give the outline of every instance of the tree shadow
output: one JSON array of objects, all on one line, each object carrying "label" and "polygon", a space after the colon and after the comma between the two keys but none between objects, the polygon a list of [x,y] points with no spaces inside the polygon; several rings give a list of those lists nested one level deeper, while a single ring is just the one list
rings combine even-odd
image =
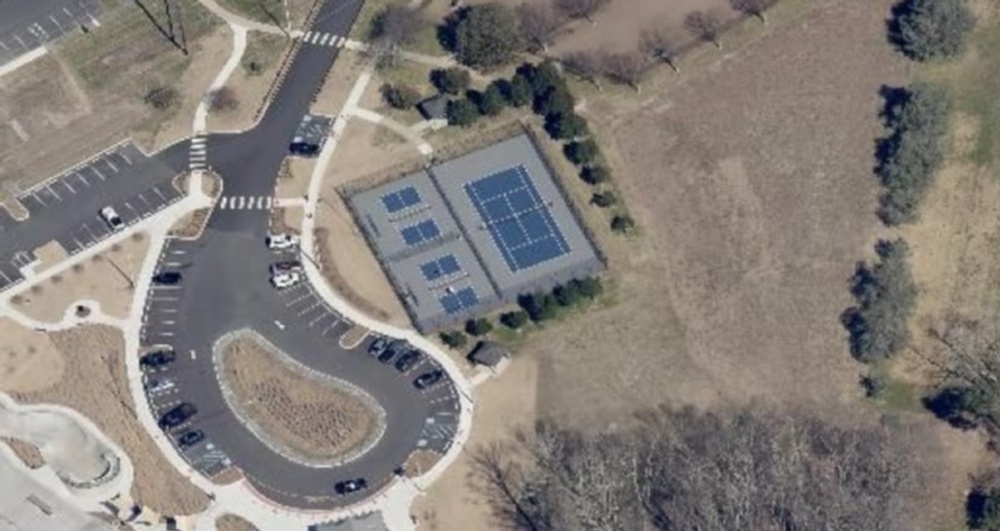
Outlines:
[{"label": "tree shadow", "polygon": [[[140,8],[146,17],[164,38],[185,55],[189,54],[181,20],[183,19],[179,16],[176,28],[180,31],[175,31],[175,25],[171,8],[171,0],[162,0],[164,5],[164,13],[166,17],[166,27],[158,20],[156,15],[144,4],[142,0],[133,0],[136,6]],[[178,32],[180,35],[180,41],[178,41]]]}]

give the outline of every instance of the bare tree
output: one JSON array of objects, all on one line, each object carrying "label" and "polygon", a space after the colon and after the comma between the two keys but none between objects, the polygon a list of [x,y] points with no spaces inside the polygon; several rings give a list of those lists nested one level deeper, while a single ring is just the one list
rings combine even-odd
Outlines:
[{"label": "bare tree", "polygon": [[613,80],[626,84],[634,88],[637,92],[641,92],[641,83],[647,75],[654,65],[653,61],[646,55],[637,51],[618,53],[607,56],[604,62],[605,63],[604,70]]},{"label": "bare tree", "polygon": [[664,28],[660,27],[650,27],[643,31],[640,36],[639,50],[654,60],[667,63],[675,72],[680,73],[680,69],[678,63],[680,57],[681,47],[677,39],[672,38]]},{"label": "bare tree", "polygon": [[776,4],[778,0],[730,0],[730,4],[734,10],[758,17],[765,25],[767,22],[766,11]]},{"label": "bare tree", "polygon": [[938,344],[938,351],[924,358],[940,369],[939,394],[927,401],[928,407],[938,416],[956,426],[966,428],[982,426],[994,437],[1000,435],[1000,328],[991,321],[986,322],[951,317],[939,326],[928,329],[928,336]]},{"label": "bare tree", "polygon": [[369,37],[372,41],[384,46],[404,46],[412,44],[426,23],[419,12],[401,5],[389,5],[373,19],[369,32]]},{"label": "bare tree", "polygon": [[684,27],[697,38],[704,41],[713,43],[717,48],[722,49],[720,37],[722,26],[722,21],[720,16],[714,12],[708,11],[696,11],[687,15],[684,21]]},{"label": "bare tree", "polygon": [[611,0],[556,0],[556,7],[560,10],[567,16],[571,18],[584,18],[592,23],[592,25],[596,25],[596,21],[592,17],[608,4]]},{"label": "bare tree", "polygon": [[926,499],[934,495],[921,486],[940,472],[934,466],[933,437],[909,427],[839,426],[805,415],[739,411],[723,415],[661,408],[639,414],[639,429],[625,432],[586,434],[543,423],[517,437],[516,443],[502,446],[494,445],[476,454],[476,476],[486,484],[490,498],[503,522],[517,529],[552,530],[749,529],[769,531],[800,529],[901,531],[919,527]]},{"label": "bare tree", "polygon": [[531,3],[525,2],[518,6],[517,11],[521,32],[529,42],[534,51],[547,51],[552,42],[562,29],[567,19],[562,11],[554,9],[548,0]]},{"label": "bare tree", "polygon": [[603,53],[595,50],[589,51],[580,51],[569,53],[562,58],[561,62],[565,70],[570,73],[577,76],[586,81],[593,83],[599,91],[603,91],[600,81],[600,77],[605,73],[605,69],[606,61]]}]

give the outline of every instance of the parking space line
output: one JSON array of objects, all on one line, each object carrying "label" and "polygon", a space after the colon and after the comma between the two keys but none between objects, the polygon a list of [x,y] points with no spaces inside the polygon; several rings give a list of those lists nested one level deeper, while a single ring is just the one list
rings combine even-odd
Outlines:
[{"label": "parking space line", "polygon": [[58,200],[61,202],[62,201],[61,197],[57,194],[55,192],[52,188],[51,183],[47,185],[46,185],[45,189],[53,196]]},{"label": "parking space line", "polygon": [[116,153],[124,160],[126,164],[131,165],[132,163],[130,159],[123,153],[120,151]]},{"label": "parking space line", "polygon": [[171,254],[177,255],[180,254],[186,254],[186,251],[184,250],[171,250],[170,253]]},{"label": "parking space line", "polygon": [[[80,242],[79,240],[74,237],[74,241],[77,250],[83,248],[83,246]],[[72,250],[71,253],[73,252]]]},{"label": "parking space line", "polygon": [[29,48],[28,47],[20,37],[15,33],[13,36],[21,45],[21,46],[27,50]]},{"label": "parking space line", "polygon": [[30,197],[36,200],[43,208],[47,208],[47,204],[38,197],[38,192],[34,192],[28,197]]},{"label": "parking space line", "polygon": [[311,306],[308,307],[298,313],[299,318],[300,317],[308,313],[314,309],[314,308],[318,307],[322,304],[319,300],[316,303]]},{"label": "parking space line", "polygon": [[111,163],[109,159],[105,158],[104,157],[104,162],[116,173],[118,172],[118,168]]},{"label": "parking space line", "polygon": [[164,313],[177,313],[179,309],[173,308],[163,308],[158,310]]},{"label": "parking space line", "polygon": [[3,47],[3,49],[9,52],[10,50],[8,46],[1,41],[0,42],[0,47]]},{"label": "parking space line", "polygon": [[70,186],[69,185],[68,180],[64,178],[65,179],[60,179],[58,182],[64,185],[72,194],[76,193],[74,189]]},{"label": "parking space line", "polygon": [[322,335],[326,335],[329,331],[339,325],[340,322],[342,322],[342,319],[338,318],[338,319],[333,322],[333,323],[329,325],[323,330]]},{"label": "parking space line", "polygon": [[160,191],[156,185],[152,189],[162,200],[167,201],[167,200],[164,196]]},{"label": "parking space line", "polygon": [[94,173],[98,175],[98,176],[102,181],[106,180],[106,177],[99,171],[95,167],[91,166],[89,166],[89,170],[90,168]]},{"label": "parking space line", "polygon": [[290,302],[285,307],[290,308],[296,305],[300,302],[305,300],[313,296],[312,292],[307,292],[306,294]]},{"label": "parking space line", "polygon": [[89,187],[89,182],[84,179],[82,175],[78,172],[74,172],[74,175],[85,185]]}]

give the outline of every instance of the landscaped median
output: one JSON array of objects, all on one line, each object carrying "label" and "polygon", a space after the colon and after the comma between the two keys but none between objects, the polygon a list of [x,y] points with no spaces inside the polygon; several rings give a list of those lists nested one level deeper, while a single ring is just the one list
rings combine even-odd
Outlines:
[{"label": "landscaped median", "polygon": [[217,376],[227,402],[236,414],[268,447],[290,460],[306,466],[321,467],[335,466],[349,461],[366,452],[378,442],[385,430],[385,413],[376,400],[359,388],[347,382],[311,369],[294,360],[254,331],[245,329],[225,335],[216,343],[213,353]]}]

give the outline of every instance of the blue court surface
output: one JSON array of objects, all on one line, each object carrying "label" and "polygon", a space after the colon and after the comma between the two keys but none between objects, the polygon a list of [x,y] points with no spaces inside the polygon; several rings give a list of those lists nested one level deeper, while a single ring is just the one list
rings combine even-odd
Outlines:
[{"label": "blue court surface", "polygon": [[431,218],[420,222],[416,224],[404,227],[400,231],[401,235],[405,243],[409,246],[416,245],[425,241],[434,239],[440,235],[440,230],[436,224]]},{"label": "blue court surface", "polygon": [[414,187],[408,186],[397,191],[383,195],[381,200],[388,213],[393,214],[411,206],[418,205],[421,201],[419,194]]},{"label": "blue court surface", "polygon": [[439,279],[461,271],[459,264],[454,255],[449,254],[435,260],[425,263],[421,266],[421,270],[425,278],[428,282],[433,282]]},{"label": "blue court surface", "polygon": [[475,291],[472,287],[466,287],[456,291],[452,290],[439,298],[439,302],[448,314],[452,314],[460,312],[464,309],[468,309],[477,305],[479,301]]},{"label": "blue court surface", "polygon": [[517,272],[570,253],[570,248],[524,167],[516,166],[465,184],[465,190],[511,271]]}]

